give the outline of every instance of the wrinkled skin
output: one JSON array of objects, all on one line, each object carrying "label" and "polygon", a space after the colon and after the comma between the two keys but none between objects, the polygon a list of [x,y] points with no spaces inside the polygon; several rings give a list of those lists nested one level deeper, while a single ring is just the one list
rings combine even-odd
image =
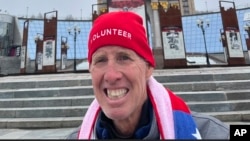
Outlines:
[{"label": "wrinkled skin", "polygon": [[[117,130],[120,134],[125,135],[131,135],[134,131],[138,122],[143,104],[147,98],[147,94],[146,90],[147,82],[148,78],[152,75],[153,69],[148,63],[139,56],[132,50],[124,48],[117,46],[106,46],[98,49],[92,56],[92,61],[89,68],[92,78],[92,82],[95,96],[97,100],[100,105],[102,110],[108,118],[112,119]],[[111,96],[108,96],[108,92]]]}]

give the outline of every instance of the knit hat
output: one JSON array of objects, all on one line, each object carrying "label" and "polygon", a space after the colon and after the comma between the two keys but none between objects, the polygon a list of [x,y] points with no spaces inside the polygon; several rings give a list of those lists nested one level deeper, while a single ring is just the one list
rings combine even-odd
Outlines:
[{"label": "knit hat", "polygon": [[88,46],[88,60],[90,64],[91,62],[93,53],[98,49],[104,46],[119,46],[130,49],[134,51],[140,56],[146,60],[152,67],[155,67],[155,64],[152,52],[150,47],[149,46],[144,26],[143,27],[143,22],[142,18],[138,15],[132,12],[122,11],[118,11],[120,12],[112,12],[104,14],[100,16],[94,21],[93,26],[91,30],[89,35]]}]

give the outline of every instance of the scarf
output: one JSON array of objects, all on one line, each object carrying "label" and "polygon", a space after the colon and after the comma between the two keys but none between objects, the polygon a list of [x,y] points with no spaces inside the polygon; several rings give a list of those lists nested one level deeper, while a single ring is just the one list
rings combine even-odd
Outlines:
[{"label": "scarf", "polygon": [[[160,134],[160,139],[201,139],[201,136],[191,115],[191,113],[188,107],[183,100],[178,97],[171,91],[167,89],[161,84],[158,82],[151,76],[148,81],[148,88],[149,94],[148,94],[151,104],[152,102],[154,112],[155,114],[158,127]],[[78,139],[95,139],[94,133],[94,126],[97,119],[98,114],[100,111],[100,107],[96,99],[94,99],[87,111],[84,118],[82,123],[81,128],[78,134]]]}]

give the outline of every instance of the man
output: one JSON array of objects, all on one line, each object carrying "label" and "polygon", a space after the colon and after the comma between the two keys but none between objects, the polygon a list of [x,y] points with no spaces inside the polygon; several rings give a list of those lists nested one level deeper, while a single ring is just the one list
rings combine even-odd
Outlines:
[{"label": "man", "polygon": [[177,96],[171,91],[155,80],[152,75],[155,65],[155,63],[151,49],[148,44],[142,18],[136,14],[131,12],[111,12],[100,16],[95,21],[89,35],[88,47],[89,51],[88,53],[89,69],[91,75],[95,98],[85,115],[81,127],[75,132],[71,134],[68,138],[89,139],[228,139],[229,133],[228,127],[218,120],[208,116],[197,113],[191,113],[188,107],[182,99]]}]

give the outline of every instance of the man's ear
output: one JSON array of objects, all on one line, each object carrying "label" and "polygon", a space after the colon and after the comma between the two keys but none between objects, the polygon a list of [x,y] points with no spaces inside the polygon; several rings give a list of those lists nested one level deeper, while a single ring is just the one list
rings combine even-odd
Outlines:
[{"label": "man's ear", "polygon": [[147,68],[147,73],[146,71],[147,79],[149,79],[149,78],[152,74],[154,70],[154,67],[153,67],[149,65]]}]

